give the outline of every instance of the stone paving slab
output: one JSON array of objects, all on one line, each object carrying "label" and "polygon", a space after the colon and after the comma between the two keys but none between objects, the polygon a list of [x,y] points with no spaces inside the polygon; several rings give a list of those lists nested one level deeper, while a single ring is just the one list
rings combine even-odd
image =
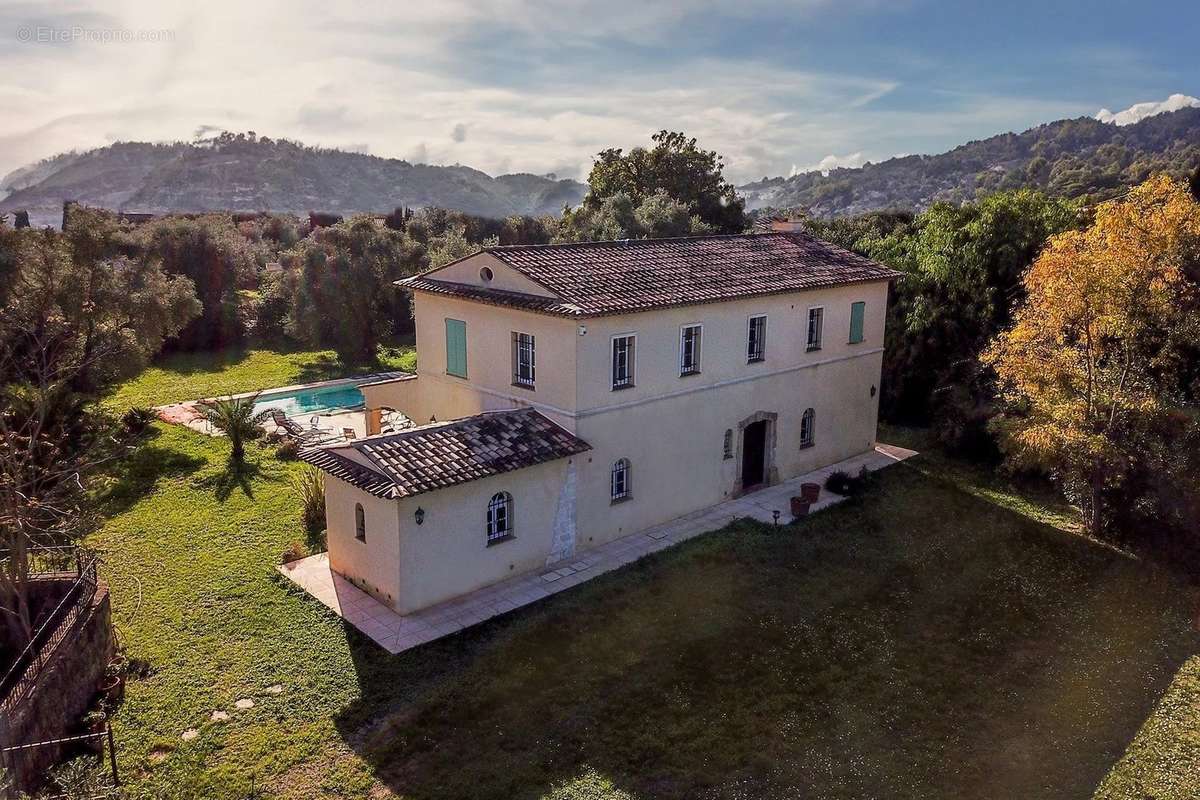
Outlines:
[{"label": "stone paving slab", "polygon": [[[541,572],[518,576],[409,615],[401,615],[331,570],[325,552],[277,567],[278,571],[392,654],[396,654],[530,604],[656,552],[708,532],[722,528],[735,519],[749,517],[768,524],[774,521],[774,511],[779,511],[781,525],[791,521],[790,498],[799,493],[800,483],[811,482],[822,483],[836,469],[855,474],[864,467],[872,472],[916,455],[915,451],[880,443],[870,451],[748,495],[710,507],[626,536],[571,557],[571,563],[560,562]],[[846,499],[823,489],[819,501],[810,508],[812,514]]]}]

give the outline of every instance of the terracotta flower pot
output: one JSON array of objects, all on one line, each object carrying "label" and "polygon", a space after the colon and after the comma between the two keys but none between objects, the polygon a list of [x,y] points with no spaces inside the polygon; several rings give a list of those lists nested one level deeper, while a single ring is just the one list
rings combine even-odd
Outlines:
[{"label": "terracotta flower pot", "polygon": [[793,517],[802,517],[808,514],[811,504],[800,496],[795,496],[790,498],[790,506]]},{"label": "terracotta flower pot", "polygon": [[114,676],[106,676],[101,679],[100,685],[98,691],[105,696],[111,701],[116,702],[120,702],[123,698],[125,686],[124,677],[120,675]]},{"label": "terracotta flower pot", "polygon": [[816,483],[806,482],[801,485],[801,498],[810,504],[818,501],[820,494],[820,484]]}]

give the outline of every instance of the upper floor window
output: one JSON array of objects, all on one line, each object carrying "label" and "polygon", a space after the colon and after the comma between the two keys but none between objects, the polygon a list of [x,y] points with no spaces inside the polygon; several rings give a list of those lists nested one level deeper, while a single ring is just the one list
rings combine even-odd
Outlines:
[{"label": "upper floor window", "polygon": [[807,341],[806,350],[812,351],[821,349],[823,318],[823,307],[815,307],[809,309],[808,313],[807,336]]},{"label": "upper floor window", "polygon": [[849,344],[861,343],[864,339],[864,330],[865,302],[860,301],[852,303],[851,308]]},{"label": "upper floor window", "polygon": [[360,541],[365,541],[366,537],[365,517],[365,513],[362,505],[355,503],[355,538]]},{"label": "upper floor window", "polygon": [[612,386],[613,390],[632,387],[634,382],[636,336],[631,334],[612,337]]},{"label": "upper floor window", "polygon": [[467,378],[466,327],[466,322],[447,318],[445,322],[446,340],[446,374]]},{"label": "upper floor window", "polygon": [[613,501],[625,499],[630,496],[630,462],[624,458],[620,458],[613,464],[611,472],[610,495]]},{"label": "upper floor window", "polygon": [[801,420],[800,437],[800,448],[809,447],[814,444],[815,412],[813,408],[808,408],[803,412]]},{"label": "upper floor window", "polygon": [[505,539],[513,535],[512,515],[513,505],[511,494],[505,492],[498,492],[492,496],[487,511],[486,539],[489,544]]},{"label": "upper floor window", "polygon": [[764,361],[765,356],[767,315],[758,315],[749,317],[747,347],[747,362],[754,362]]},{"label": "upper floor window", "polygon": [[535,337],[530,334],[514,332],[512,339],[513,384],[533,389],[535,383]]},{"label": "upper floor window", "polygon": [[702,327],[699,323],[682,327],[680,337],[680,377],[700,373]]}]

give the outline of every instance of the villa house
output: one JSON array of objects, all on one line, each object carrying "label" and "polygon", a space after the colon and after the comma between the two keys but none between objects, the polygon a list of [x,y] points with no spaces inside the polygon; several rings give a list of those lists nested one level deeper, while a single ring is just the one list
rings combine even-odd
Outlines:
[{"label": "villa house", "polygon": [[[888,286],[897,272],[801,233],[773,233],[537,246],[493,247],[399,283],[413,294],[418,357],[416,374],[364,386],[369,437],[308,452],[303,457],[325,471],[329,567],[403,615],[516,575],[546,567],[603,543],[870,450],[874,446]],[[400,411],[420,426],[395,433],[379,433],[385,409]]]}]

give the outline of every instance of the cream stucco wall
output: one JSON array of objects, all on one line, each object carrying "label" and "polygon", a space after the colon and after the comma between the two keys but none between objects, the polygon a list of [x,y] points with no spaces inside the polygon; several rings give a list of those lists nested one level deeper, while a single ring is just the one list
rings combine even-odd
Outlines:
[{"label": "cream stucco wall", "polygon": [[[742,490],[739,424],[756,414],[774,415],[774,478],[781,481],[869,449],[875,440],[888,283],[874,282],[805,292],[587,320],[588,332],[580,341],[576,433],[595,448],[582,459],[578,508],[580,543],[595,545],[736,496]],[[612,336],[636,333],[635,387],[613,391],[610,374]],[[702,324],[701,373],[684,377],[679,376],[679,333],[682,325]],[[613,504],[609,500],[609,473],[618,457],[631,462],[633,498]],[[748,317],[767,314],[765,361],[746,363]],[[817,306],[824,308],[822,347],[815,352],[806,350],[808,309]],[[850,304],[865,301],[864,342],[849,345]],[[800,417],[811,406],[816,418],[814,446],[800,448]],[[724,431],[733,431],[733,459],[723,458]]]},{"label": "cream stucco wall", "polygon": [[[562,459],[421,495],[399,501],[400,579],[397,609],[400,613],[409,613],[496,582],[544,567],[553,540],[556,513],[566,478],[576,459]],[[488,546],[486,534],[486,516],[489,499],[499,491],[507,491],[513,498],[514,537]],[[418,507],[425,511],[424,524],[415,525],[415,512]]]},{"label": "cream stucco wall", "polygon": [[[441,422],[487,411],[533,405],[560,425],[573,430],[572,410],[576,407],[575,369],[577,325],[571,320],[416,291],[414,301],[416,339],[418,348],[417,379],[388,382],[362,388],[368,409],[386,405],[402,412],[421,425],[434,417]],[[515,331],[535,336],[536,381],[533,389],[513,384],[511,336]],[[445,319],[459,319],[466,324],[467,358],[467,378],[446,374]]]},{"label": "cream stucco wall", "polygon": [[[331,475],[324,474],[327,547],[331,569],[343,575],[387,605],[394,605],[400,594],[400,542],[399,509],[397,501],[377,498]],[[361,542],[355,538],[355,504],[363,505],[366,527],[366,540]]]},{"label": "cream stucco wall", "polygon": [[[513,269],[489,253],[481,252],[428,273],[428,278],[476,286],[548,297],[554,297],[552,293],[539,284]],[[484,266],[492,270],[492,280],[485,280],[480,271]]]}]

